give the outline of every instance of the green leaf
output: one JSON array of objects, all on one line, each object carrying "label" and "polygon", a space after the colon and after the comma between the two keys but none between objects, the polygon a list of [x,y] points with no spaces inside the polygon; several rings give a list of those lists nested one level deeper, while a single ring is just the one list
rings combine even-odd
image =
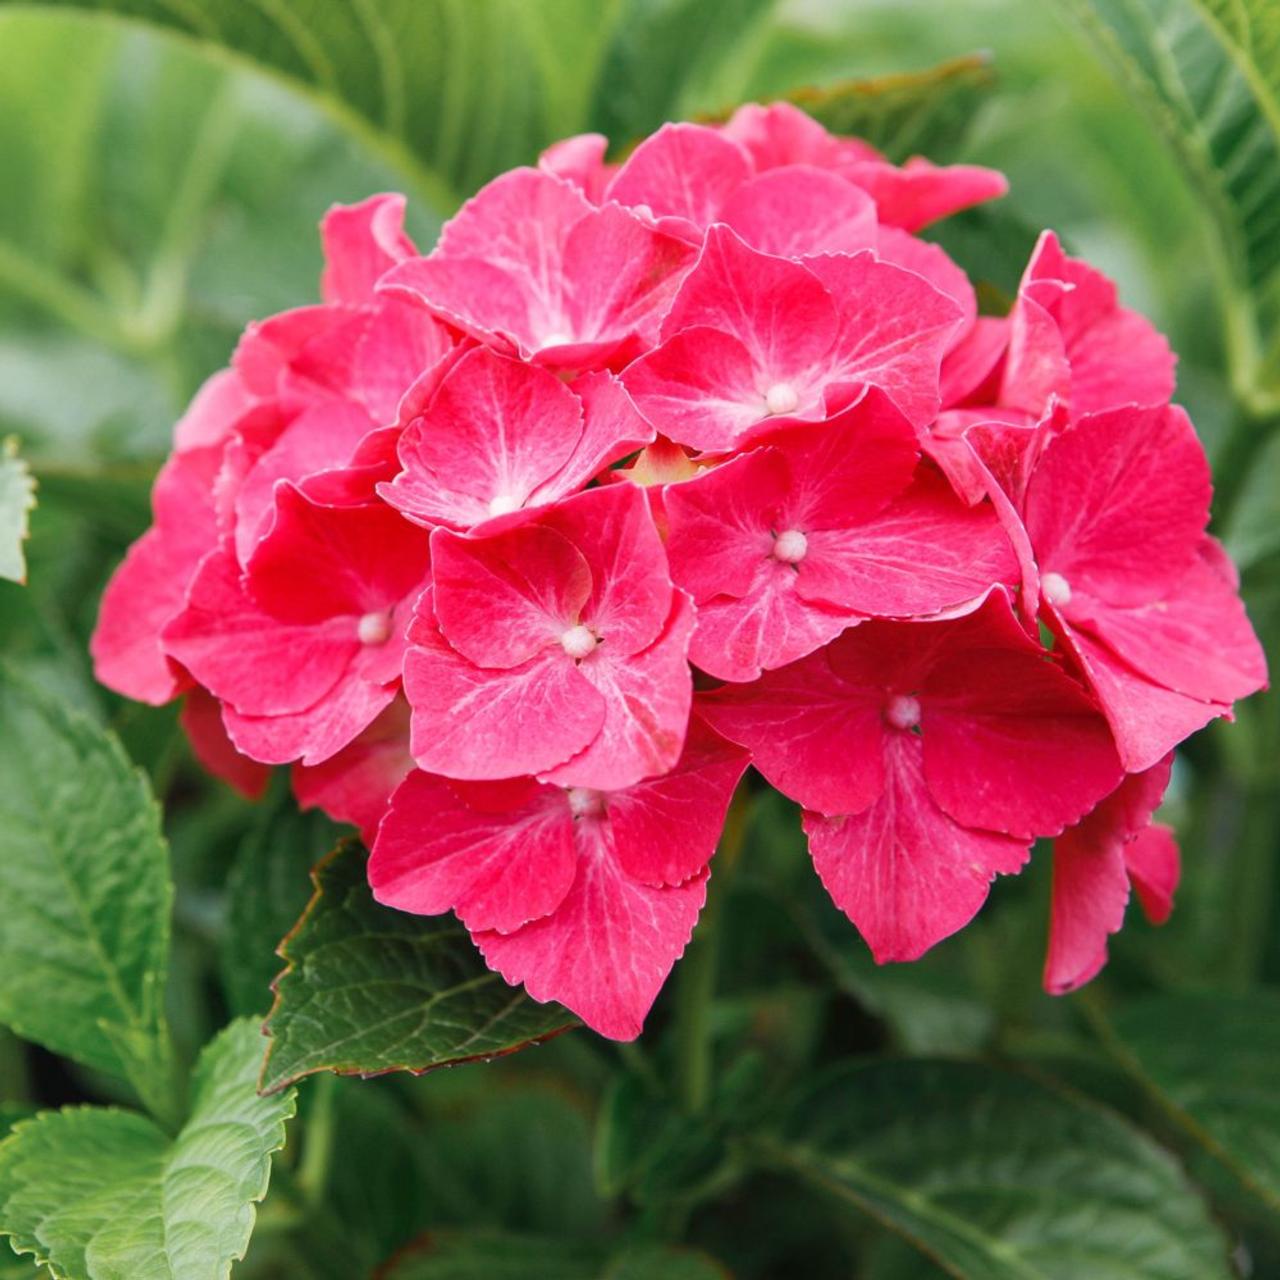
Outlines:
[{"label": "green leaf", "polygon": [[604,1260],[596,1252],[569,1241],[553,1241],[535,1237],[434,1233],[395,1264],[379,1273],[387,1280],[728,1280],[726,1271],[704,1255],[687,1249],[648,1246],[628,1250]]},{"label": "green leaf", "polygon": [[[262,809],[257,821],[239,847],[227,881],[227,916],[221,944],[220,967],[229,1004],[234,1015],[267,1014],[272,1003],[271,984],[283,967],[276,949],[306,907],[311,895],[310,872],[335,844],[337,827],[319,812],[300,813],[286,785],[277,785],[270,806]],[[276,782],[286,782],[283,774]]]},{"label": "green leaf", "polygon": [[16,441],[12,439],[0,440],[0,578],[20,583],[25,581],[26,569],[22,546],[28,535],[28,515],[35,505],[35,483],[25,462],[18,456]]},{"label": "green leaf", "polygon": [[963,1280],[1227,1280],[1226,1244],[1180,1168],[1169,1155],[1114,1114],[1051,1092],[1028,1079],[976,1063],[909,1060],[840,1068],[811,1090],[791,1111],[780,1139],[764,1141],[765,1151],[804,1180],[861,1210],[903,1236]]},{"label": "green leaf", "polygon": [[586,102],[622,6],[597,0],[559,0],[536,6],[515,0],[328,0],[322,5],[303,0],[275,0],[269,5],[229,5],[220,0],[187,0],[181,5],[159,0],[46,0],[47,4],[139,20],[252,64],[307,92],[412,175],[442,209],[498,171],[531,160],[546,142],[581,127]]},{"label": "green leaf", "polygon": [[1259,408],[1280,406],[1280,9],[1270,0],[1057,0],[1081,26],[1169,143],[1212,224],[1225,287],[1225,310],[1236,394]]},{"label": "green leaf", "polygon": [[976,109],[996,84],[989,56],[975,54],[953,59],[925,70],[843,82],[831,86],[794,92],[787,97],[835,133],[856,135],[872,143],[897,162],[916,154],[938,155],[954,149],[970,128]]},{"label": "green leaf", "polygon": [[244,1256],[254,1223],[255,1205],[266,1195],[272,1154],[284,1145],[285,1122],[295,1111],[292,1092],[263,1099],[254,1090],[263,1044],[256,1025],[243,1021],[234,1023],[206,1047],[195,1069],[190,1116],[172,1140],[151,1121],[131,1111],[85,1107],[45,1113],[20,1124],[0,1148],[0,1230],[11,1235],[16,1248],[46,1265],[61,1280],[226,1280],[232,1262]]},{"label": "green leaf", "polygon": [[570,1014],[558,1006],[537,1004],[486,968],[464,928],[451,916],[418,917],[377,904],[367,886],[365,853],[355,842],[345,842],[314,873],[316,891],[304,915],[280,949],[289,966],[277,981],[277,999],[266,1027],[272,1041],[262,1084],[273,1091],[320,1070],[364,1074],[403,1070],[419,1073],[435,1067],[510,1053],[577,1024]]},{"label": "green leaf", "polygon": [[0,894],[6,903],[0,930],[0,1020],[22,1035],[92,1067],[129,1076],[151,1106],[159,1105],[168,1074],[162,1006],[167,962],[172,891],[158,809],[143,775],[130,764],[116,739],[35,688],[10,667],[0,663]]},{"label": "green leaf", "polygon": [[1101,1028],[1107,1044],[1123,1064],[1187,1132],[1275,1211],[1280,1211],[1280,1094],[1277,1090],[1277,1065],[1280,1061],[1280,992],[1257,991],[1243,996],[1219,992],[1157,996],[1123,1009]]}]

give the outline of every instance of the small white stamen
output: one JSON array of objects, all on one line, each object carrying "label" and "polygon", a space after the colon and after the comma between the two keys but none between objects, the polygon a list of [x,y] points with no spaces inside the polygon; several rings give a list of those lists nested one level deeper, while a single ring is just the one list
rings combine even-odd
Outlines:
[{"label": "small white stamen", "polygon": [[1050,604],[1057,606],[1064,606],[1070,603],[1072,596],[1072,590],[1066,578],[1055,572],[1048,572],[1043,575],[1041,582],[1042,591],[1045,598]]},{"label": "small white stamen", "polygon": [[777,383],[768,389],[765,396],[765,404],[768,415],[782,415],[792,413],[799,405],[799,395],[793,386],[788,383]]},{"label": "small white stamen", "polygon": [[573,787],[567,789],[567,797],[570,809],[575,818],[597,816],[603,814],[605,807],[605,798],[601,791],[580,787]]},{"label": "small white stamen", "polygon": [[645,220],[652,221],[656,221],[656,217],[651,206],[646,203],[643,203],[632,206],[633,212],[639,217]]},{"label": "small white stamen", "polygon": [[788,564],[797,564],[804,559],[807,551],[807,539],[805,534],[799,530],[791,529],[778,534],[773,545],[773,557],[779,561]]},{"label": "small white stamen", "polygon": [[521,502],[514,496],[504,493],[499,493],[488,502],[488,513],[494,517],[512,513],[520,508]]},{"label": "small white stamen", "polygon": [[370,612],[360,618],[357,625],[357,636],[361,644],[373,646],[385,643],[391,634],[391,616],[385,612]]},{"label": "small white stamen", "polygon": [[545,336],[542,341],[541,346],[545,348],[566,345],[570,344],[573,340],[570,334],[562,331],[553,331]]},{"label": "small white stamen", "polygon": [[590,655],[598,644],[598,638],[586,625],[578,624],[566,630],[561,637],[561,643],[564,650],[570,657],[576,660],[580,660]]},{"label": "small white stamen", "polygon": [[894,695],[885,706],[884,715],[887,722],[894,727],[903,730],[909,730],[919,725],[921,717],[921,708],[917,698],[907,695]]}]

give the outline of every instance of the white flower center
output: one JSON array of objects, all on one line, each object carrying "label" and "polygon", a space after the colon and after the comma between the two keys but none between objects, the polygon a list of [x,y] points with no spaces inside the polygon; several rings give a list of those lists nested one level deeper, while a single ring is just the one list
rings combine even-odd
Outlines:
[{"label": "white flower center", "polygon": [[574,818],[603,815],[605,807],[605,799],[602,791],[581,787],[572,787],[567,790],[567,799]]},{"label": "white flower center", "polygon": [[361,644],[371,646],[380,645],[387,641],[391,633],[391,618],[388,612],[371,612],[360,617],[357,626],[357,637]]},{"label": "white flower center", "polygon": [[1047,572],[1042,576],[1041,583],[1043,595],[1048,602],[1055,606],[1064,606],[1070,603],[1072,596],[1072,590],[1066,578],[1055,572]]},{"label": "white flower center", "polygon": [[505,493],[499,493],[488,502],[488,511],[490,515],[495,517],[511,513],[519,509],[521,505],[520,501],[512,495]]},{"label": "white flower center", "polygon": [[768,415],[782,415],[792,413],[799,405],[799,395],[792,385],[784,382],[775,384],[768,389],[765,395],[765,404]]},{"label": "white flower center", "polygon": [[775,540],[772,553],[775,559],[786,564],[797,564],[804,559],[807,551],[807,539],[805,534],[799,530],[791,529],[778,534]]},{"label": "white flower center", "polygon": [[564,651],[573,659],[580,660],[591,654],[599,642],[596,636],[586,625],[578,624],[566,630],[562,635],[560,639]]},{"label": "white flower center", "polygon": [[570,344],[573,339],[569,333],[557,330],[545,335],[541,344],[543,348],[566,345]]},{"label": "white flower center", "polygon": [[884,711],[885,718],[890,725],[901,730],[909,730],[919,725],[921,717],[921,708],[917,698],[907,695],[895,695],[888,702]]}]

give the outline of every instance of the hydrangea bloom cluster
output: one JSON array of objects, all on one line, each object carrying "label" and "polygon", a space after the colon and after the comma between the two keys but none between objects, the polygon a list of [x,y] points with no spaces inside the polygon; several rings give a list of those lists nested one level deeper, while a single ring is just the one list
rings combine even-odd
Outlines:
[{"label": "hydrangea bloom cluster", "polygon": [[422,256],[403,234],[403,199],[384,195],[326,216],[323,302],[255,324],[189,408],[154,490],[154,520],[108,587],[92,649],[102,681],[152,704],[184,696],[184,723],[202,760],[251,794],[272,765],[291,763],[298,800],[363,829],[376,897],[408,912],[458,914],[491,967],[538,999],[558,999],[606,1036],[632,1038],[694,928],[729,801],[748,763],[800,807],[817,875],[881,961],[914,959],[975,916],[995,875],[1018,873],[1037,838],[1056,837],[1046,986],[1065,992],[1098,971],[1133,886],[1152,919],[1168,914],[1179,868],[1171,833],[1153,822],[1177,743],[1265,683],[1264,659],[1240,603],[1232,567],[1206,530],[1211,479],[1188,417],[1171,403],[1175,362],[1159,333],[1119,304],[1112,284],[1044,234],[1006,316],[980,316],[969,278],[920,228],[1006,188],[999,173],[914,160],[899,168],[859,141],[834,137],[793,106],[743,107],[724,126],[667,125],[614,165],[600,136],[575,137],[483,188]]}]

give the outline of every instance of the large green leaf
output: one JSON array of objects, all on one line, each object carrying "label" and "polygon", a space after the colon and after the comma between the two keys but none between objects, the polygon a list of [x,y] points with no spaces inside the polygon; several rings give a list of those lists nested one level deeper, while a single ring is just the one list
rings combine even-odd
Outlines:
[{"label": "large green leaf", "polygon": [[0,920],[0,1020],[22,1035],[93,1067],[128,1075],[155,1106],[167,1074],[162,1006],[168,949],[171,888],[158,808],[142,775],[133,768],[115,739],[37,689],[10,667],[0,664],[0,890],[5,904]]},{"label": "large green leaf", "polygon": [[366,882],[366,855],[357,843],[347,841],[315,871],[316,892],[302,919],[280,949],[289,966],[277,981],[277,999],[267,1024],[272,1043],[262,1082],[265,1089],[277,1089],[318,1071],[371,1074],[400,1070],[419,1072],[448,1064],[509,1053],[575,1025],[574,1018],[559,1006],[537,1004],[486,968],[464,928],[451,917],[420,917],[383,907],[374,900]]},{"label": "large green leaf", "polygon": [[1271,0],[1058,0],[1085,29],[1119,77],[1148,112],[1176,154],[1213,224],[1227,286],[1226,311],[1237,394],[1264,412],[1280,406],[1280,8]]},{"label": "large green leaf", "polygon": [[1226,1244],[1174,1159],[1110,1112],[1060,1096],[1027,1079],[978,1063],[903,1061],[839,1068],[794,1106],[780,1138],[764,1144],[774,1159],[811,1183],[887,1225],[964,1280],[1226,1280]]},{"label": "large green leaf", "polygon": [[0,578],[18,582],[24,581],[26,572],[23,544],[28,534],[28,516],[35,503],[34,482],[26,465],[18,455],[14,440],[0,441]]},{"label": "large green leaf", "polygon": [[1154,997],[1123,1009],[1102,1027],[1108,1046],[1168,1111],[1203,1146],[1276,1211],[1280,1212],[1280,1041],[1280,993],[1257,991],[1246,995],[1219,993],[1176,994]]},{"label": "large green leaf", "polygon": [[45,1113],[20,1124],[0,1148],[0,1230],[12,1236],[16,1249],[36,1256],[61,1280],[226,1280],[232,1261],[243,1257],[254,1225],[255,1205],[266,1194],[272,1154],[283,1146],[285,1122],[295,1110],[292,1092],[263,1099],[254,1090],[263,1044],[256,1024],[243,1020],[230,1026],[205,1049],[194,1073],[191,1115],[173,1140],[145,1117],[126,1111],[85,1107]]},{"label": "large green leaf", "polygon": [[[440,207],[447,207],[497,171],[529,161],[546,142],[585,126],[592,97],[612,39],[631,9],[675,6],[627,6],[617,0],[549,0],[536,6],[520,0],[276,0],[270,5],[194,0],[178,5],[159,0],[45,0],[58,7],[100,12],[142,21],[236,56],[309,92],[412,175]],[[672,34],[682,51],[689,20],[677,17]],[[628,25],[628,41],[642,38],[643,26]],[[664,80],[650,64],[645,75],[658,83]],[[726,27],[717,24],[715,33],[723,46]],[[635,21],[653,21],[641,12]]]}]

